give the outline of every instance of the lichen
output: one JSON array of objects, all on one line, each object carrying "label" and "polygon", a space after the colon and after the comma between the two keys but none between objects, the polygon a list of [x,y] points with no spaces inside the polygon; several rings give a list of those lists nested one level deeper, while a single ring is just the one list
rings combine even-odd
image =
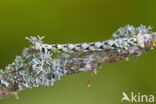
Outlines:
[{"label": "lichen", "polygon": [[4,70],[0,69],[0,98],[8,96],[12,94],[16,95],[18,91],[20,91],[26,88],[31,88],[38,87],[41,85],[45,86],[49,86],[49,85],[53,86],[55,81],[68,74],[72,74],[80,72],[93,71],[96,73],[96,70],[102,67],[106,64],[119,61],[126,58],[127,60],[129,56],[135,57],[141,55],[143,52],[151,50],[155,46],[156,34],[150,31],[150,27],[146,28],[146,27],[142,25],[136,28],[132,26],[128,25],[119,29],[113,34],[113,38],[109,40],[101,42],[84,43],[74,44],[44,44],[42,40],[45,37],[33,37],[27,38],[31,43],[31,47],[25,48],[21,56],[17,56],[13,62],[7,66],[6,66]]}]

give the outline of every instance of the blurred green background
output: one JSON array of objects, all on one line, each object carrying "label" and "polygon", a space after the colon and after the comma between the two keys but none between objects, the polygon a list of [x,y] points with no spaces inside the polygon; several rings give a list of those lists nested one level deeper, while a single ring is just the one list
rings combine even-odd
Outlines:
[{"label": "blurred green background", "polygon": [[[47,37],[43,40],[47,43],[76,43],[83,42],[102,41],[111,38],[111,34],[117,29],[122,26],[129,24],[136,26],[138,26],[141,24],[149,25],[155,28],[152,30],[156,32],[156,0],[0,0],[0,67],[4,69],[4,67],[13,61],[16,55],[21,55],[22,51],[24,47],[27,47],[31,44],[24,38],[27,36],[34,36],[39,35]],[[94,77],[91,83],[91,87],[87,89],[86,84],[90,76],[90,72],[76,74],[63,77],[60,81],[56,81],[53,87],[44,87],[42,86],[38,88],[26,89],[19,93],[20,100],[18,100],[13,96],[3,100],[0,100],[0,104],[121,104],[122,93],[123,91],[128,94],[132,92],[144,94],[154,94],[156,98],[156,49],[142,55],[143,56],[138,57],[135,63],[131,58],[128,63],[124,60],[120,62],[106,65],[103,69],[98,70],[98,75],[94,76]]]}]

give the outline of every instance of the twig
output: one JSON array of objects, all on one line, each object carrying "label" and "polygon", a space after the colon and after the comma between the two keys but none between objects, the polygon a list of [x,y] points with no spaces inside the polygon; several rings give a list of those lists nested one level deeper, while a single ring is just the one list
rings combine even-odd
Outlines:
[{"label": "twig", "polygon": [[[22,56],[17,56],[14,61],[5,68],[5,70],[0,70],[0,98],[4,98],[9,96],[13,94],[17,96],[17,93],[25,88],[30,88],[37,87],[40,85],[49,86],[49,83],[52,87],[55,80],[60,80],[60,78],[66,75],[80,72],[95,71],[100,68],[109,63],[117,62],[121,60],[130,56],[135,57],[141,55],[142,52],[146,52],[152,49],[156,44],[156,33],[150,31],[150,27],[146,28],[145,26],[141,25],[140,27],[136,28],[132,26],[128,25],[127,26],[120,28],[113,34],[113,38],[109,40],[101,42],[86,43],[76,44],[57,44],[51,45],[47,44],[43,44],[42,37],[36,37],[26,38],[33,44],[29,48],[25,48],[23,52]],[[87,84],[90,87],[90,82],[93,72]]]}]

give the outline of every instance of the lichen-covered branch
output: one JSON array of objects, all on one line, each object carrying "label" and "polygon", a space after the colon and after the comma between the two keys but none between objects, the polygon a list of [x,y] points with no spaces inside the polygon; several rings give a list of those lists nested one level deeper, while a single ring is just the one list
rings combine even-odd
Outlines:
[{"label": "lichen-covered branch", "polygon": [[140,27],[136,28],[132,26],[128,25],[118,29],[113,35],[112,39],[106,41],[100,42],[87,43],[75,44],[54,44],[52,45],[48,44],[44,44],[42,40],[44,37],[36,37],[26,38],[33,44],[29,48],[25,48],[21,56],[17,56],[14,61],[5,68],[5,70],[0,70],[0,98],[4,98],[12,94],[16,94],[25,88],[30,88],[37,87],[40,85],[49,86],[49,85],[53,86],[55,80],[60,80],[60,78],[66,75],[80,72],[95,71],[96,73],[96,69],[100,69],[102,67],[106,64],[110,63],[117,62],[130,56],[135,57],[139,56],[143,52],[151,50],[156,44],[156,33],[150,31],[150,27],[146,28],[145,26],[141,25]]}]

